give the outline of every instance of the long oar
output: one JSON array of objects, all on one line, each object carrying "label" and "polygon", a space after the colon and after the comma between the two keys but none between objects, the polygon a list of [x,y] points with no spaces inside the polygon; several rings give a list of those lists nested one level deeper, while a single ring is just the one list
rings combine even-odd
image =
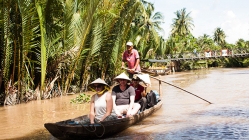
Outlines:
[{"label": "long oar", "polygon": [[[209,104],[213,104],[212,103],[194,94],[186,90],[174,85],[167,82],[163,80],[156,78],[158,77],[150,76],[149,74],[150,77],[157,80],[172,86],[182,90],[186,92],[199,98],[209,103]],[[144,74],[141,72],[136,72],[136,73],[140,74]],[[124,69],[129,70],[128,68],[124,68]]]}]

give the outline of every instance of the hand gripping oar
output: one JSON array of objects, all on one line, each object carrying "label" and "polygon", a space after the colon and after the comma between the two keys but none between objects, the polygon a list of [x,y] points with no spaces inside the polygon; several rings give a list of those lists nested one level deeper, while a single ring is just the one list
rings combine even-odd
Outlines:
[{"label": "hand gripping oar", "polygon": [[[156,78],[158,77],[150,76],[149,74],[150,77],[157,80],[172,86],[182,90],[192,95],[196,96],[196,97],[201,99],[209,103],[209,104],[213,104],[212,103],[194,94],[186,90],[174,85],[167,82],[163,80]],[[134,71],[139,74],[143,74],[144,73],[140,72]],[[125,68],[122,69],[130,70],[131,69]]]}]

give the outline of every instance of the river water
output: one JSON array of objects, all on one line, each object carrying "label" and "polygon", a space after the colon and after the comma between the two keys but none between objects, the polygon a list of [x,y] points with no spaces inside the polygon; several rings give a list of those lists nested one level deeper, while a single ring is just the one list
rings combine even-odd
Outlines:
[{"label": "river water", "polygon": [[[163,140],[167,139],[172,140],[198,140],[202,139],[209,140],[232,139],[230,140],[239,139],[249,140],[249,68],[241,69],[214,68],[216,69],[207,69],[176,73],[160,77],[161,79],[178,87],[181,89],[162,83],[162,91],[161,98],[163,102],[162,108],[141,122],[112,137],[106,138],[110,140],[115,139],[124,139],[155,140],[159,139]],[[77,95],[72,95],[49,100],[35,101],[14,106],[0,107],[0,118],[1,122],[0,131],[0,139],[47,140],[57,140],[42,126],[47,122],[54,122],[79,116],[88,113],[89,109],[89,104],[70,104],[70,100]],[[152,89],[158,90],[158,81],[152,80]],[[205,101],[190,94],[194,94],[212,103],[211,105]],[[180,89],[188,91],[188,93]]]}]

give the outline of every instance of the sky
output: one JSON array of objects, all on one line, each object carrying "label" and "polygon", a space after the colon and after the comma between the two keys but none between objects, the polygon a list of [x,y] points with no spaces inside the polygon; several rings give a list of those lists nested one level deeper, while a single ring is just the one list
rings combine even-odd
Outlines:
[{"label": "sky", "polygon": [[175,12],[180,10],[186,7],[186,13],[190,13],[190,17],[192,17],[194,26],[191,33],[197,38],[206,34],[213,38],[214,32],[216,28],[220,27],[224,32],[226,36],[226,41],[229,43],[234,44],[240,39],[244,39],[245,41],[249,41],[249,0],[146,0],[149,2],[153,3],[155,8],[155,12],[161,12],[164,17],[164,22],[161,26],[164,30],[165,34],[162,34],[165,39],[167,39],[170,33],[172,23],[174,18],[176,18]]}]

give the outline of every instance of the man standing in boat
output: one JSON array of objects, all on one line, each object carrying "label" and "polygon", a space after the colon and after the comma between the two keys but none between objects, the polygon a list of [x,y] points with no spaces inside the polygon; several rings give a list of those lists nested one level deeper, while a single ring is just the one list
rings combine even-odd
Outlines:
[{"label": "man standing in boat", "polygon": [[139,55],[137,50],[133,48],[133,43],[131,42],[127,42],[126,46],[127,50],[123,53],[122,62],[122,67],[123,69],[126,61],[129,69],[129,70],[126,71],[129,73],[129,78],[131,78],[134,76],[132,75],[136,73],[134,72],[140,72],[141,70],[139,62],[140,63]]}]

